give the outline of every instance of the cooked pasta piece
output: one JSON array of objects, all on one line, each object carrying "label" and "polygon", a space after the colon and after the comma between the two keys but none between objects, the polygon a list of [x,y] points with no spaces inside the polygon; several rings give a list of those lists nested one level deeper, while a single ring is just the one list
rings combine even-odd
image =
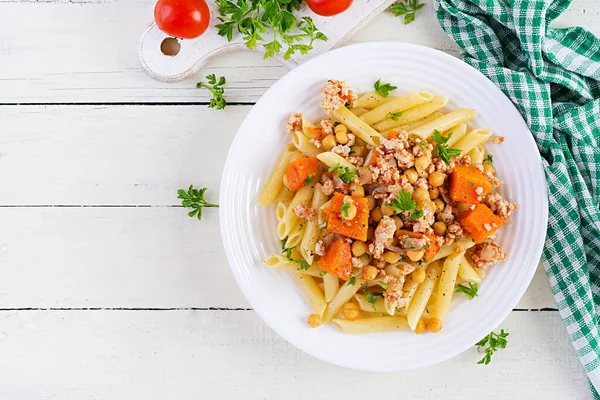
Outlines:
[{"label": "cooked pasta piece", "polygon": [[464,250],[463,252],[449,256],[444,261],[437,289],[437,293],[432,314],[433,317],[441,318],[445,316],[449,310],[456,283],[460,263],[464,257]]},{"label": "cooked pasta piece", "polygon": [[381,135],[373,128],[358,117],[345,107],[342,107],[331,112],[331,116],[337,121],[347,126],[348,129],[368,144],[374,146],[378,145],[381,138]]},{"label": "cooked pasta piece", "polygon": [[406,318],[401,316],[385,316],[381,317],[367,318],[358,319],[354,321],[343,319],[334,319],[333,323],[342,330],[349,333],[367,333],[406,330],[409,329]]},{"label": "cooked pasta piece", "polygon": [[440,274],[441,270],[438,262],[432,262],[427,270],[427,276],[424,282],[420,284],[411,301],[407,314],[407,320],[409,325],[412,330],[416,329],[417,324],[420,319],[431,296]]},{"label": "cooked pasta piece", "polygon": [[390,130],[407,124],[416,122],[425,118],[442,108],[448,103],[448,97],[436,95],[432,99],[432,100],[426,103],[416,106],[405,111],[399,116],[395,120],[390,117],[386,117],[386,119],[375,124],[374,128],[383,134]]},{"label": "cooked pasta piece", "polygon": [[359,117],[369,111],[368,109],[360,107],[356,107],[351,109],[351,112],[358,117]]},{"label": "cooked pasta piece", "polygon": [[356,166],[351,163],[344,158],[337,154],[332,152],[324,152],[317,155],[317,158],[322,162],[328,167],[332,167],[338,164],[341,166],[349,168],[352,170],[356,169]]},{"label": "cooked pasta piece", "polygon": [[339,278],[332,274],[327,273],[323,277],[324,288],[325,300],[326,302],[330,302],[334,298],[337,293],[339,289]]},{"label": "cooked pasta piece", "polygon": [[413,129],[409,132],[423,138],[427,138],[433,134],[434,130],[445,131],[457,125],[471,120],[477,117],[476,111],[471,109],[462,108],[451,112],[437,119]]},{"label": "cooked pasta piece", "polygon": [[318,148],[310,142],[308,138],[300,131],[295,131],[297,132],[293,132],[291,136],[293,145],[302,153],[308,157],[313,157],[317,155],[324,150]]},{"label": "cooked pasta piece", "polygon": [[322,316],[325,309],[327,305],[324,299],[324,296],[314,279],[310,276],[306,274],[302,274],[294,271],[294,276],[300,287],[308,299],[309,303],[313,308],[316,314]]},{"label": "cooked pasta piece", "polygon": [[467,153],[474,148],[487,141],[492,135],[492,131],[488,129],[474,129],[468,133],[452,147],[461,150],[461,154]]},{"label": "cooked pasta piece", "polygon": [[308,269],[302,269],[300,264],[294,261],[288,259],[285,255],[279,254],[268,256],[264,263],[268,267],[274,269],[301,273],[316,277],[320,277],[321,269],[317,263],[310,265]]},{"label": "cooked pasta piece", "polygon": [[336,295],[327,306],[322,318],[323,323],[329,323],[340,311],[343,305],[349,301],[364,284],[367,281],[362,277],[362,269],[356,273],[353,284],[351,283],[352,279],[343,283],[340,289]]},{"label": "cooked pasta piece", "polygon": [[367,312],[385,313],[385,303],[382,297],[378,298],[376,302],[372,303],[368,302],[365,295],[361,294],[356,294],[354,297],[358,304],[360,309]]},{"label": "cooked pasta piece", "polygon": [[[310,264],[312,264],[315,252],[315,247],[321,233],[318,216],[316,216],[306,222],[306,226],[300,247],[300,255]],[[312,200],[311,207],[314,210],[320,210],[327,200],[327,196],[325,196],[321,189],[321,184],[316,184]]]},{"label": "cooked pasta piece", "polygon": [[270,176],[259,195],[257,202],[258,205],[267,205],[273,203],[283,187],[283,178],[286,168],[296,151],[294,146],[290,143],[280,156],[275,165]]},{"label": "cooked pasta piece", "polygon": [[357,107],[368,109],[372,109],[377,107],[383,104],[395,99],[396,98],[391,96],[385,97],[381,96],[378,92],[368,92],[359,97],[354,105],[355,109]]},{"label": "cooked pasta piece", "polygon": [[464,123],[462,123],[452,127],[445,132],[444,131],[444,136],[448,137],[448,135],[452,134],[446,143],[447,147],[451,147],[463,137],[466,135],[467,131],[467,125]]},{"label": "cooked pasta piece", "polygon": [[458,273],[460,278],[467,282],[476,283],[481,283],[481,278],[475,270],[467,259],[463,257],[461,260]]},{"label": "cooked pasta piece", "polygon": [[480,145],[473,148],[469,151],[469,155],[471,160],[471,166],[474,166],[481,165],[483,162],[485,154],[485,150],[482,145]]},{"label": "cooked pasta piece", "polygon": [[404,112],[409,109],[433,100],[434,96],[430,93],[423,91],[415,91],[417,92],[412,92],[385,103],[362,115],[360,119],[370,125],[385,120],[390,113]]},{"label": "cooked pasta piece", "polygon": [[300,219],[293,211],[297,206],[302,205],[308,207],[309,203],[311,202],[314,190],[314,184],[309,186],[305,186],[299,189],[296,193],[278,224],[277,229],[278,236],[280,240],[284,240],[292,231],[295,228],[299,225]]}]

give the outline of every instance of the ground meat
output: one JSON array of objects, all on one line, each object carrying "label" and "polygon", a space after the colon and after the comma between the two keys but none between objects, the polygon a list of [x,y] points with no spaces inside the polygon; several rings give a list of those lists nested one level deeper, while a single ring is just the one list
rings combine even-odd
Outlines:
[{"label": "ground meat", "polygon": [[404,145],[400,140],[396,139],[391,139],[381,138],[380,145],[380,149],[386,152],[392,152],[396,150],[404,149]]},{"label": "ground meat", "polygon": [[429,244],[429,240],[426,238],[412,238],[404,234],[403,234],[398,237],[399,245],[406,249],[419,250]]},{"label": "ground meat", "polygon": [[488,194],[486,198],[484,199],[484,203],[498,216],[504,220],[506,220],[512,212],[517,208],[517,204],[503,199],[501,195],[496,192]]},{"label": "ground meat", "polygon": [[428,189],[429,185],[428,180],[425,178],[421,177],[420,176],[414,184],[414,188],[423,188]]},{"label": "ground meat", "polygon": [[323,119],[323,120],[320,121],[320,125],[322,129],[322,131],[324,135],[333,134],[334,132],[334,128],[332,123],[328,120]]},{"label": "ground meat", "polygon": [[453,207],[448,205],[439,213],[438,214],[438,219],[443,222],[447,225],[454,221],[455,217]]},{"label": "ground meat", "polygon": [[447,229],[445,235],[446,244],[450,244],[454,242],[456,239],[461,237],[464,235],[463,230],[460,224],[456,222],[453,222],[447,226]]},{"label": "ground meat", "polygon": [[388,216],[384,216],[380,222],[375,230],[374,235],[373,243],[369,244],[369,251],[373,254],[374,258],[379,259],[384,251],[385,245],[392,241],[396,228],[393,219]]},{"label": "ground meat", "polygon": [[302,128],[302,114],[300,113],[292,113],[288,118],[286,122],[286,131],[289,135],[295,131],[303,129]]},{"label": "ground meat", "polygon": [[506,255],[498,245],[492,242],[486,242],[477,245],[472,248],[471,253],[471,258],[473,262],[473,267],[480,269],[484,269],[498,262],[506,259]]},{"label": "ground meat", "polygon": [[316,215],[317,213],[315,209],[307,207],[303,204],[298,205],[292,209],[293,213],[297,215],[300,218],[304,219],[309,220],[313,219]]},{"label": "ground meat", "polygon": [[315,254],[320,256],[324,256],[325,254],[325,246],[322,240],[320,240],[316,243],[315,248]]},{"label": "ground meat", "polygon": [[352,108],[359,97],[350,89],[345,81],[341,81],[332,79],[327,81],[327,82],[321,90],[321,105],[324,111],[328,114],[332,111],[349,104]]},{"label": "ground meat", "polygon": [[407,296],[406,298],[407,293],[403,292],[403,288],[405,280],[405,276],[395,277],[390,275],[386,275],[385,271],[381,270],[378,275],[377,280],[387,284],[388,286],[383,295],[385,299],[388,303],[390,309],[394,309],[404,306],[408,300]]},{"label": "ground meat", "polygon": [[414,165],[414,161],[415,157],[408,151],[405,149],[400,149],[394,153],[394,157],[395,157],[397,161],[398,167],[405,170],[410,168]]},{"label": "ground meat", "polygon": [[432,233],[432,229],[431,227],[435,221],[434,210],[429,207],[423,207],[423,216],[415,221],[413,225],[413,231],[421,233],[428,234]]},{"label": "ground meat", "polygon": [[349,146],[345,145],[337,144],[339,145],[334,146],[331,151],[342,156],[343,157],[348,157],[348,156],[350,153],[351,149]]},{"label": "ground meat", "polygon": [[471,164],[471,158],[469,154],[465,154],[459,157],[460,158],[455,159],[455,165],[468,166],[472,165]]},{"label": "ground meat", "polygon": [[309,140],[309,142],[313,144],[315,147],[320,148],[321,148],[322,144],[321,140],[320,140],[316,137]]},{"label": "ground meat", "polygon": [[332,179],[328,178],[326,175],[322,175],[321,182],[322,186],[321,187],[321,191],[327,196],[329,196],[333,194],[334,190],[334,185]]},{"label": "ground meat", "polygon": [[504,137],[502,136],[494,136],[491,138],[491,142],[495,144],[499,144],[503,142],[504,141]]},{"label": "ground meat", "polygon": [[347,134],[348,140],[348,142],[346,144],[351,147],[354,146],[356,140],[356,136],[354,134],[350,133]]},{"label": "ground meat", "polygon": [[[347,157],[347,161],[348,161],[354,165],[358,166],[363,164],[364,160],[362,157],[350,156],[351,157]],[[363,184],[362,182],[361,184]]]},{"label": "ground meat", "polygon": [[482,172],[487,179],[493,186],[498,187],[500,186],[501,182],[492,172],[486,171],[482,171]]}]

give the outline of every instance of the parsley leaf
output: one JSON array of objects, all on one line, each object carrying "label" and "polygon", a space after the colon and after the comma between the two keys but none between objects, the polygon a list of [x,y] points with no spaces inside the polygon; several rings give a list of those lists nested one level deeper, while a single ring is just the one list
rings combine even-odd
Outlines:
[{"label": "parsley leaf", "polygon": [[353,275],[352,278],[351,276],[347,283],[349,285],[355,285],[356,281],[356,279]]},{"label": "parsley leaf", "polygon": [[413,220],[417,220],[423,217],[424,213],[425,212],[421,209],[418,210],[410,214],[410,218]]},{"label": "parsley leaf", "polygon": [[328,172],[336,172],[336,176],[342,180],[345,184],[349,184],[354,178],[356,176],[356,172],[352,172],[349,167],[343,166],[341,166],[339,162],[333,166],[328,169]]},{"label": "parsley leaf", "polygon": [[226,107],[227,103],[223,96],[224,92],[223,86],[226,82],[226,77],[221,76],[217,82],[216,74],[210,74],[206,76],[209,86],[203,82],[198,82],[196,85],[196,89],[205,88],[211,92],[213,96],[210,101],[209,108],[214,108],[218,110],[224,109]]},{"label": "parsley leaf", "polygon": [[310,173],[306,179],[305,179],[304,183],[307,185],[309,185],[313,183],[313,175],[311,174]]},{"label": "parsley leaf", "polygon": [[408,24],[414,21],[417,11],[421,9],[424,5],[424,3],[421,3],[417,0],[401,0],[394,4],[388,10],[397,17],[404,16],[404,24]]},{"label": "parsley leaf", "polygon": [[412,196],[410,192],[404,190],[400,190],[397,194],[392,203],[388,203],[394,210],[397,215],[405,211],[412,212],[417,211],[417,206],[416,202],[412,198]]},{"label": "parsley leaf", "polygon": [[389,83],[382,84],[381,82],[381,78],[380,77],[376,83],[375,81],[374,88],[378,94],[385,98],[389,96],[389,92],[390,92],[397,89],[397,87],[392,85]]},{"label": "parsley leaf", "polygon": [[377,284],[385,290],[389,289],[388,288],[388,284],[380,281],[378,281]]},{"label": "parsley leaf", "polygon": [[[253,49],[261,44],[265,50],[264,58],[269,58],[282,51],[284,46],[288,46],[282,57],[287,60],[297,52],[304,55],[312,50],[315,40],[328,41],[327,37],[319,31],[310,17],[304,17],[299,20],[293,13],[300,9],[301,0],[215,0],[221,15],[218,19],[222,22],[214,26],[218,29],[218,35],[226,37],[228,41],[233,41],[234,29],[241,34],[247,48]],[[272,40],[267,43],[266,35],[272,35]]]},{"label": "parsley leaf", "polygon": [[455,291],[456,292],[464,293],[466,297],[470,300],[474,299],[473,298],[478,296],[478,284],[469,282],[468,286],[460,285],[456,286]]},{"label": "parsley leaf", "polygon": [[485,349],[485,355],[482,359],[477,362],[477,364],[482,364],[487,365],[491,362],[491,358],[494,353],[499,349],[503,349],[507,346],[507,341],[506,339],[509,333],[504,331],[504,329],[501,329],[500,334],[497,334],[492,331],[492,332],[475,344],[479,350],[487,345]]},{"label": "parsley leaf", "polygon": [[426,140],[422,140],[418,145],[421,151],[424,151],[424,149],[428,142]]},{"label": "parsley leaf", "polygon": [[218,204],[207,203],[204,199],[204,194],[208,188],[197,189],[190,185],[187,192],[183,189],[178,189],[178,198],[182,200],[183,207],[192,209],[192,211],[188,212],[188,216],[191,217],[197,216],[198,220],[202,220],[202,211],[203,207],[219,207]]},{"label": "parsley leaf", "polygon": [[485,157],[484,162],[493,163],[493,156],[492,154],[488,154],[486,158]]},{"label": "parsley leaf", "polygon": [[282,245],[282,253],[285,253],[287,259],[293,262],[300,264],[300,268],[303,270],[308,270],[311,265],[306,261],[300,258],[292,258],[292,249],[294,248],[286,248],[285,246],[285,239],[281,241]]},{"label": "parsley leaf", "polygon": [[327,271],[323,270],[322,270],[319,275],[322,277],[326,275],[327,273]]},{"label": "parsley leaf", "polygon": [[386,114],[385,119],[390,119],[394,121],[398,121],[399,117],[404,113],[401,111],[397,112],[392,113],[392,112]]},{"label": "parsley leaf", "polygon": [[343,214],[344,217],[348,217],[349,215],[348,211],[350,207],[350,204],[346,203],[343,203],[340,207],[340,213]]},{"label": "parsley leaf", "polygon": [[448,140],[452,137],[452,132],[445,138],[438,130],[434,130],[432,140],[437,143],[436,150],[440,158],[448,165],[450,164],[450,157],[456,157],[461,154],[461,150],[448,148],[447,145]]},{"label": "parsley leaf", "polygon": [[363,290],[367,301],[371,304],[374,311],[377,312],[377,309],[375,305],[378,299],[381,298],[381,295],[377,294],[373,294],[367,290]]}]

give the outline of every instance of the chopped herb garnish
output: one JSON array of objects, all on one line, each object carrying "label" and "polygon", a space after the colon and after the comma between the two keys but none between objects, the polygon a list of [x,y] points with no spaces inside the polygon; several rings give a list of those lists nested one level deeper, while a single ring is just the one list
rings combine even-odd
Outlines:
[{"label": "chopped herb garnish", "polygon": [[392,112],[386,114],[385,119],[391,119],[394,121],[398,121],[399,117],[404,113],[401,111],[397,112],[392,113]]},{"label": "chopped herb garnish", "polygon": [[506,339],[509,333],[504,331],[504,329],[501,329],[500,334],[497,334],[492,331],[492,332],[475,344],[478,348],[478,350],[487,345],[485,349],[485,355],[482,359],[477,362],[477,364],[482,364],[487,365],[491,362],[491,358],[494,353],[499,349],[503,349],[507,346],[507,341]]},{"label": "chopped herb garnish", "polygon": [[474,299],[473,298],[478,296],[478,284],[469,282],[468,286],[460,285],[456,286],[455,291],[456,292],[464,293],[466,297],[470,300]]},{"label": "chopped herb garnish", "polygon": [[292,249],[294,248],[287,248],[285,247],[285,243],[286,239],[282,240],[282,253],[285,253],[287,259],[293,262],[300,264],[300,268],[303,270],[308,270],[311,265],[306,261],[300,258],[292,258]]},{"label": "chopped herb garnish", "polygon": [[304,183],[307,185],[309,185],[313,183],[313,175],[311,174],[310,173],[306,179],[305,179]]},{"label": "chopped herb garnish", "polygon": [[474,185],[474,183],[469,181],[468,182],[469,186],[473,187]]},{"label": "chopped herb garnish", "polygon": [[440,158],[448,165],[450,164],[450,157],[456,157],[461,154],[461,150],[448,148],[447,145],[448,140],[451,138],[453,133],[448,134],[445,138],[438,130],[434,130],[432,140],[437,143],[436,150]]},{"label": "chopped herb garnish", "polygon": [[416,211],[412,213],[411,212],[410,218],[413,220],[417,220],[423,217],[424,213],[425,212],[421,209],[420,209]]},{"label": "chopped herb garnish", "polygon": [[374,88],[377,93],[383,97],[388,97],[390,92],[397,89],[397,87],[392,85],[389,83],[382,84],[381,82],[381,78],[380,77],[376,83],[375,81]]},{"label": "chopped herb garnish", "polygon": [[428,264],[429,262],[429,260],[425,257],[422,259],[423,263]]},{"label": "chopped herb garnish", "polygon": [[219,207],[218,204],[207,203],[204,199],[204,194],[208,188],[196,189],[191,184],[186,192],[183,188],[178,190],[178,198],[182,200],[183,207],[192,209],[192,211],[188,212],[188,216],[191,217],[197,216],[198,220],[202,220],[202,213],[203,207]]},{"label": "chopped herb garnish", "polygon": [[216,74],[210,74],[206,76],[209,86],[203,82],[198,82],[196,86],[198,88],[205,88],[211,92],[213,96],[209,104],[209,108],[214,108],[218,110],[224,109],[226,107],[227,103],[223,96],[224,92],[223,86],[226,82],[226,78],[222,75],[217,82]]},{"label": "chopped herb garnish", "polygon": [[388,288],[388,284],[381,281],[378,281],[377,284],[385,290],[389,289]]},{"label": "chopped herb garnish", "polygon": [[417,0],[401,0],[394,4],[388,10],[397,17],[404,16],[404,24],[408,24],[414,21],[417,11],[421,9],[424,5],[424,3],[421,3]]},{"label": "chopped herb garnish", "polygon": [[393,208],[396,214],[399,214],[405,211],[412,212],[417,211],[417,206],[416,202],[412,198],[412,196],[410,192],[404,190],[400,190],[397,194],[392,203],[386,203]]},{"label": "chopped herb garnish", "polygon": [[343,203],[340,207],[340,212],[343,216],[347,218],[349,215],[348,211],[350,207],[350,204],[346,203]]},{"label": "chopped herb garnish", "polygon": [[428,142],[426,140],[422,140],[418,145],[421,151],[424,151],[424,149]]},{"label": "chopped herb garnish", "polygon": [[354,285],[356,281],[356,279],[353,275],[352,277],[349,278],[351,279],[349,279],[347,284],[350,285]]},{"label": "chopped herb garnish", "polygon": [[493,155],[491,154],[487,154],[487,156],[484,160],[484,162],[492,163],[493,161]]},{"label": "chopped herb garnish", "polygon": [[337,177],[342,180],[345,184],[349,184],[354,178],[356,176],[356,172],[352,172],[349,167],[343,166],[341,166],[339,162],[333,166],[328,169],[328,172],[335,172]]},{"label": "chopped herb garnish", "polygon": [[335,127],[341,124],[340,122],[336,121],[333,123],[333,127]]},{"label": "chopped herb garnish", "polygon": [[366,299],[372,306],[373,309],[376,313],[377,309],[375,305],[378,299],[382,296],[378,294],[374,294],[365,289],[364,292]]},{"label": "chopped herb garnish", "polygon": [[322,277],[326,275],[327,273],[327,271],[323,270],[320,272],[320,276]]}]

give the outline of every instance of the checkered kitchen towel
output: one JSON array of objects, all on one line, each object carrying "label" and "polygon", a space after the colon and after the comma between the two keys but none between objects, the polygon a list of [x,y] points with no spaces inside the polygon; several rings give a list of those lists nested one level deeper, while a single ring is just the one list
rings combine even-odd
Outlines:
[{"label": "checkered kitchen towel", "polygon": [[549,198],[549,221],[543,261],[559,310],[578,355],[589,377],[596,400],[600,389],[600,342],[598,310],[600,303],[600,39],[580,27],[561,29],[551,28],[550,24],[569,6],[572,0],[435,0],[435,8],[441,27],[462,47],[462,60],[479,70],[497,85],[512,101],[520,111],[534,136],[541,154],[547,177]]}]

